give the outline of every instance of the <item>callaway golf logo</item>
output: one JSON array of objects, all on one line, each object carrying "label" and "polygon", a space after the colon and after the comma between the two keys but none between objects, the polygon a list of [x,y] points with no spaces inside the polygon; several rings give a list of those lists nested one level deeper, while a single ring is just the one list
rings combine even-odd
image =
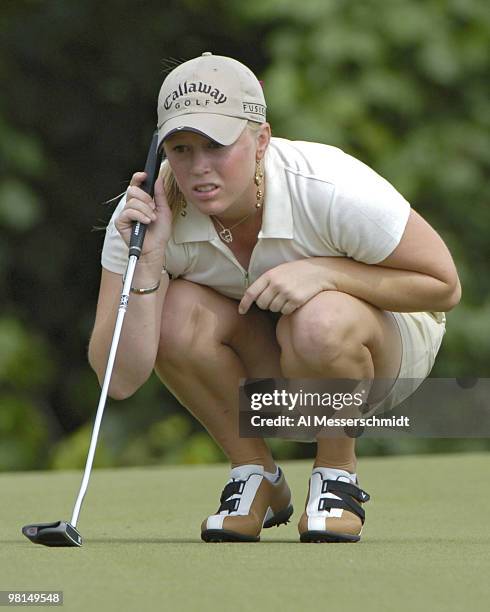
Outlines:
[{"label": "callaway golf logo", "polygon": [[[176,101],[182,97],[194,93],[198,93],[207,95],[213,99],[215,104],[222,104],[227,101],[227,97],[217,88],[203,82],[202,81],[189,83],[186,81],[182,83],[165,98],[164,106],[165,110],[169,110],[175,102],[175,108],[178,109],[182,103]],[[196,99],[195,102],[196,105],[206,105],[209,103],[209,99],[200,101]],[[183,106],[188,106],[192,103],[189,99],[183,102]]]}]

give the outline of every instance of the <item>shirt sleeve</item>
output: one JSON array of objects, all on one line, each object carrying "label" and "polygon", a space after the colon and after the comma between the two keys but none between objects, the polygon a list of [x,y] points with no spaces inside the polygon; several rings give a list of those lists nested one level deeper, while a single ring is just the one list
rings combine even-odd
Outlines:
[{"label": "shirt sleeve", "polygon": [[123,275],[127,266],[129,249],[115,226],[114,222],[120,212],[124,208],[126,201],[126,194],[115,209],[107,227],[101,257],[101,261],[102,267],[112,272]]},{"label": "shirt sleeve", "polygon": [[328,224],[329,233],[336,248],[347,257],[368,264],[379,263],[391,254],[400,242],[406,226],[410,212],[410,205],[391,184],[366,165],[350,156],[346,155],[349,160],[349,170],[343,174],[342,180],[336,185],[335,192],[329,211]]},{"label": "shirt sleeve", "polygon": [[[101,257],[101,261],[102,267],[112,272],[123,275],[126,271],[129,254],[129,249],[115,226],[115,220],[126,204],[126,194],[115,209],[107,227]],[[165,266],[172,278],[177,278],[184,275],[190,269],[193,254],[189,252],[189,245],[183,244],[176,245],[172,236],[167,245],[165,253]]]}]

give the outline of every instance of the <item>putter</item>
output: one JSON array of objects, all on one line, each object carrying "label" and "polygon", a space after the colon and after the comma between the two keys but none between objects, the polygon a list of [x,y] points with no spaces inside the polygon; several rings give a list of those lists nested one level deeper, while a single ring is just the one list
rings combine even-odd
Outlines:
[{"label": "putter", "polygon": [[[99,432],[106,401],[124,317],[127,309],[131,285],[136,265],[140,255],[147,225],[136,222],[132,231],[129,249],[129,258],[124,280],[114,331],[97,411],[85,468],[81,485],[70,522],[59,521],[50,523],[42,523],[26,525],[22,528],[22,532],[31,542],[51,547],[81,547],[83,542],[82,536],[76,528],[81,507],[89,482]],[[153,197],[154,185],[159,173],[161,158],[157,151],[158,133],[154,132],[152,139],[145,166],[147,177],[141,188]]]}]

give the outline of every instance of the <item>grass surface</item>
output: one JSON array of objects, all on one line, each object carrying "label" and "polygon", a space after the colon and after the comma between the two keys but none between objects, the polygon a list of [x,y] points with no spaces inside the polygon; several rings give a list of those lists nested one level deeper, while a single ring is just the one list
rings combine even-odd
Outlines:
[{"label": "grass surface", "polygon": [[64,590],[64,610],[99,611],[194,610],[273,611],[328,610],[332,612],[429,611],[489,610],[490,531],[488,513],[490,502],[490,454],[365,458],[360,463],[361,486],[373,497],[366,506],[367,520],[360,544],[299,544],[296,525],[305,502],[310,463],[285,461],[282,465],[293,493],[295,511],[291,524],[263,531],[261,543],[233,544],[206,544],[200,541],[200,522],[215,510],[229,470],[224,465],[106,470],[98,470],[93,473],[78,527],[84,538],[83,548],[52,549],[30,543],[20,532],[21,525],[33,522],[69,521],[81,478],[78,472],[0,474],[1,505],[0,536],[0,590]]}]

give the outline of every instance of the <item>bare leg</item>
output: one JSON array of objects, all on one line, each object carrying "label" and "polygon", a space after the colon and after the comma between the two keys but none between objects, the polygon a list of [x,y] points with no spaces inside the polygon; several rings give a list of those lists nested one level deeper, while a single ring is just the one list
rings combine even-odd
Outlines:
[{"label": "bare leg", "polygon": [[[395,379],[398,373],[401,360],[401,342],[396,324],[391,315],[347,294],[332,291],[320,293],[290,316],[282,316],[277,328],[277,336],[281,349],[281,368],[285,378],[306,378]],[[355,438],[345,436],[318,438],[315,467],[330,467],[347,470],[352,473],[356,471]],[[387,390],[378,389],[373,392],[380,396]]]},{"label": "bare leg", "polygon": [[239,315],[237,302],[221,295],[211,289],[183,280],[171,281],[163,309],[161,338],[155,368],[159,377],[178,399],[203,425],[229,458],[233,467],[245,464],[261,464],[268,471],[275,471],[275,465],[269,448],[262,438],[240,438],[238,418],[238,384],[240,378],[253,377],[277,377],[281,375],[279,363],[279,348],[275,337],[274,318],[254,307],[247,315]]}]

